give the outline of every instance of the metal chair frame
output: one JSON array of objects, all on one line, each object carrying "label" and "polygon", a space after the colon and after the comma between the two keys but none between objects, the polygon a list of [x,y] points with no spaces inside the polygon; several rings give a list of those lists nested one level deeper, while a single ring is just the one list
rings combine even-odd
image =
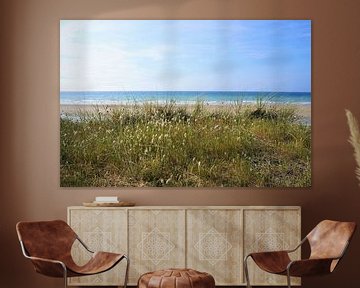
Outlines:
[{"label": "metal chair frame", "polygon": [[[244,257],[244,271],[246,280],[247,288],[252,288],[252,286],[250,284],[248,269],[247,261],[248,259],[251,255],[251,253]],[[286,269],[287,283],[288,288],[291,288],[291,280],[290,269],[294,262],[299,261],[300,260],[296,260],[292,261],[288,264]],[[290,253],[294,252],[299,248],[307,241],[307,237],[304,237],[298,245],[293,249],[287,250],[282,250],[288,253]],[[337,260],[341,259],[344,255],[346,251],[349,244],[349,242],[348,240],[340,256],[334,258],[330,258],[333,260]],[[320,259],[325,259],[323,258],[317,258]]]},{"label": "metal chair frame", "polygon": [[[21,246],[22,252],[25,258],[32,260],[35,260],[47,262],[61,265],[63,269],[64,287],[66,288],[68,287],[67,270],[68,270],[66,266],[62,261],[50,259],[36,257],[30,256],[27,252],[25,247],[22,241],[21,240],[19,241]],[[127,255],[123,255],[123,256],[126,260],[126,268],[125,277],[124,281],[123,288],[127,288],[128,277],[129,271],[130,260],[128,256]],[[76,240],[78,240],[87,251],[93,254],[95,252],[89,249],[87,245],[79,238],[77,234],[76,235]],[[120,260],[117,264],[121,262]]]}]

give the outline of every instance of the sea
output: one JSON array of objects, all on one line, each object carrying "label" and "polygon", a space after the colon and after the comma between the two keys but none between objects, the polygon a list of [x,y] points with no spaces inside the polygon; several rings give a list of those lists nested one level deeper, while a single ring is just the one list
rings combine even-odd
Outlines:
[{"label": "sea", "polygon": [[160,104],[173,101],[177,104],[194,104],[200,101],[210,105],[217,105],[232,104],[240,102],[245,103],[255,103],[260,100],[272,103],[300,104],[307,105],[311,104],[311,92],[280,92],[258,91],[60,91],[60,105],[105,105],[139,104],[147,102],[155,102]]}]

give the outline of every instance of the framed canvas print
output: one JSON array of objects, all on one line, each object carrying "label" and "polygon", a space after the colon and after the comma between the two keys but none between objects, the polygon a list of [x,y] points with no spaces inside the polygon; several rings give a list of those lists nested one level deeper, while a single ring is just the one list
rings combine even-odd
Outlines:
[{"label": "framed canvas print", "polygon": [[60,20],[60,183],[62,187],[291,187],[311,187],[311,20]]}]

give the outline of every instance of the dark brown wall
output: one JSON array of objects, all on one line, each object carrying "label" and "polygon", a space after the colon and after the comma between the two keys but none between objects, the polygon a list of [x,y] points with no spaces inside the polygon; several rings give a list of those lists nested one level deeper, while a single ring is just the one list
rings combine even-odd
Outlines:
[{"label": "dark brown wall", "polygon": [[[0,4],[0,50],[0,138],[0,192],[1,207],[0,220],[0,256],[0,287],[62,287],[61,281],[43,277],[32,272],[31,265],[22,258],[15,232],[15,223],[20,220],[31,220],[61,218],[65,219],[67,206],[80,204],[91,199],[96,195],[115,194],[126,200],[131,200],[140,205],[302,205],[303,235],[316,223],[324,218],[360,221],[360,190],[354,175],[355,164],[350,146],[347,141],[348,131],[345,119],[344,108],[350,108],[360,119],[360,1],[340,0],[247,0],[163,0],[2,0]],[[246,188],[216,189],[59,189],[59,19],[311,19],[313,27],[312,63],[313,127],[313,187],[308,189],[250,189]],[[303,280],[303,287],[358,287],[358,264],[356,260],[360,257],[360,236],[356,235],[348,253],[336,273],[328,277]]]}]

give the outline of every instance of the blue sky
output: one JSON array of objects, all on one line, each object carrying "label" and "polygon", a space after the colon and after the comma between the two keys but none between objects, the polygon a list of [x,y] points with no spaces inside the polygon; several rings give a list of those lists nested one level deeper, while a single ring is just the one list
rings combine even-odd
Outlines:
[{"label": "blue sky", "polygon": [[311,20],[133,20],[60,20],[60,91],[118,91],[189,90],[208,91],[225,90],[238,91],[272,91],[309,92],[311,88]]}]

